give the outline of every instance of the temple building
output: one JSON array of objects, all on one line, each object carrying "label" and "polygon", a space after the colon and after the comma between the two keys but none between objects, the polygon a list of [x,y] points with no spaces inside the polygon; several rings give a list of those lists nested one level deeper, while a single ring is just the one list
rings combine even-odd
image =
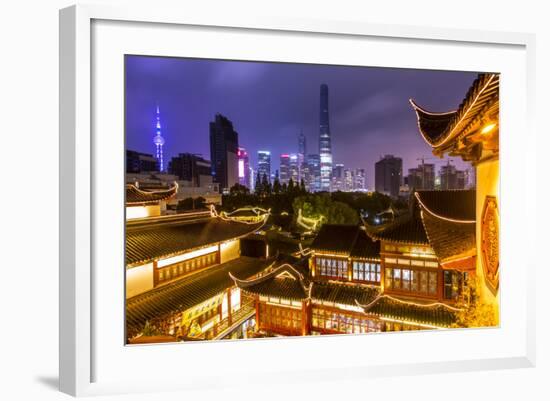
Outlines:
[{"label": "temple building", "polygon": [[459,156],[475,168],[476,192],[476,275],[480,284],[481,297],[484,303],[493,306],[498,321],[499,289],[499,116],[499,74],[485,73],[479,75],[468,91],[463,101],[455,111],[440,113],[425,110],[411,99],[411,103],[417,115],[420,134],[431,148],[434,155],[442,157],[446,155]]},{"label": "temple building", "polygon": [[175,197],[178,191],[178,184],[175,182],[171,188],[158,190],[147,190],[139,188],[136,184],[126,184],[126,220],[159,216],[165,212],[167,202]]},{"label": "temple building", "polygon": [[382,275],[381,286],[384,293],[390,295],[413,298],[417,300],[429,300],[450,303],[460,300],[470,275],[474,274],[476,258],[475,241],[475,191],[463,190],[454,191],[416,191],[411,201],[411,212],[390,223],[381,227],[376,226],[367,228],[368,235],[372,238],[380,241],[380,259]]},{"label": "temple building", "polygon": [[375,241],[368,237],[363,226],[337,225],[324,224],[321,228],[310,247],[313,252],[310,259],[311,276],[320,279],[346,281],[380,285],[380,241]]},{"label": "temple building", "polygon": [[241,240],[261,229],[267,220],[267,212],[253,221],[241,222],[235,219],[224,218],[211,211],[203,211],[171,216],[164,216],[132,220],[126,222],[126,335],[129,343],[222,338],[235,330],[242,330],[242,326],[254,315],[254,305],[242,298],[230,275],[244,279],[254,277],[268,267],[270,262],[264,257],[251,257],[242,252]]},{"label": "temple building", "polygon": [[[458,303],[470,273],[475,272],[475,220],[475,195],[475,191],[424,191],[415,193],[411,200],[411,212],[389,224],[381,226],[358,225],[323,225],[307,252],[300,252],[308,257],[291,264],[285,263],[258,277],[246,280],[233,277],[236,285],[248,297],[254,299],[256,314],[256,329],[265,335],[295,335],[363,333],[373,332],[448,328],[457,322]],[[304,259],[308,261],[307,268],[302,267]]]}]

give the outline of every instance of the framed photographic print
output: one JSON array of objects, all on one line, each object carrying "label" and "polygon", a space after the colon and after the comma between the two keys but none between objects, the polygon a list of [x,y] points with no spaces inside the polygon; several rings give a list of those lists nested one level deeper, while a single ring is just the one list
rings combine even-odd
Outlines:
[{"label": "framed photographic print", "polygon": [[207,383],[230,387],[242,373],[257,381],[352,377],[358,379],[380,375],[530,366],[534,363],[533,268],[527,240],[519,229],[533,218],[524,187],[531,163],[521,145],[533,137],[529,124],[533,83],[533,37],[528,35],[312,21],[256,19],[236,21],[147,10],[79,6],[61,10],[61,153],[60,390],[76,395],[175,389],[196,389]]}]

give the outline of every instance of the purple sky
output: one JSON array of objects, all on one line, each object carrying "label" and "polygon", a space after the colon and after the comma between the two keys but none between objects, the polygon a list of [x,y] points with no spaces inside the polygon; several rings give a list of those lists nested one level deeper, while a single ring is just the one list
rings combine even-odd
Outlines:
[{"label": "purple sky", "polygon": [[[257,150],[270,150],[272,154],[272,171],[279,166],[279,154],[297,152],[297,137],[302,128],[307,139],[307,153],[318,153],[319,101],[320,84],[325,83],[329,86],[329,105],[333,158],[333,163],[344,163],[345,167],[366,169],[368,188],[374,186],[374,164],[382,154],[392,154],[402,157],[404,174],[419,163],[416,159],[421,156],[432,157],[430,149],[418,132],[415,114],[408,101],[409,97],[430,111],[446,111],[457,108],[477,74],[476,73],[402,69],[249,62],[134,56],[126,56],[126,148],[147,153],[154,153],[153,143],[156,103],[160,108],[163,128],[165,160],[182,152],[200,153],[209,160],[209,123],[218,111],[230,119],[239,135],[239,145],[247,149],[255,168]],[[455,157],[455,165],[461,169],[467,166]]]}]

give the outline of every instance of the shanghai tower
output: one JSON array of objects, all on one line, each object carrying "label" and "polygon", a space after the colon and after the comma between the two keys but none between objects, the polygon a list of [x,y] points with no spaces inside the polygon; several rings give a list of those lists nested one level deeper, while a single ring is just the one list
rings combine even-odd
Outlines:
[{"label": "shanghai tower", "polygon": [[320,181],[321,191],[330,191],[331,187],[332,171],[332,158],[331,141],[329,121],[328,91],[328,87],[326,84],[322,84],[320,88],[320,122],[319,143],[320,171],[321,179]]}]

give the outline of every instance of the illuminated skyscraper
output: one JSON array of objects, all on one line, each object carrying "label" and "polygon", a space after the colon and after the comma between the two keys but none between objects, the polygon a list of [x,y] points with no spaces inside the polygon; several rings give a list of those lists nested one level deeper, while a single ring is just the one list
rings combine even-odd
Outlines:
[{"label": "illuminated skyscraper", "polygon": [[250,188],[250,171],[249,158],[246,149],[238,147],[238,170],[239,184],[243,185]]},{"label": "illuminated skyscraper", "polygon": [[306,186],[307,186],[310,192],[315,192],[320,191],[320,159],[319,155],[315,154],[311,154],[307,156],[307,163],[306,161],[307,168],[307,172],[305,175]]},{"label": "illuminated skyscraper", "polygon": [[289,154],[281,154],[280,158],[279,177],[280,184],[288,184],[290,176],[289,174],[290,166],[290,158]]},{"label": "illuminated skyscraper", "polygon": [[262,180],[264,175],[266,176],[268,183],[271,179],[271,160],[270,151],[265,151],[261,150],[257,152],[257,157],[258,161],[257,164],[257,172]]},{"label": "illuminated skyscraper", "polygon": [[159,107],[157,104],[156,115],[156,134],[153,139],[154,144],[156,149],[155,157],[157,161],[159,167],[159,171],[162,172],[164,171],[163,150],[163,146],[165,142],[164,138],[162,136],[161,131],[160,114]]},{"label": "illuminated skyscraper", "polygon": [[329,93],[327,84],[322,84],[320,88],[320,121],[319,144],[320,168],[320,187],[321,191],[330,191],[331,187],[332,167],[332,161],[331,138],[329,122],[329,110],[328,101]]},{"label": "illuminated skyscraper", "polygon": [[239,182],[238,171],[238,133],[234,130],[232,122],[224,116],[218,113],[215,117],[214,121],[210,122],[210,149],[212,172],[215,182],[220,183],[220,191],[229,190],[234,184]]}]

